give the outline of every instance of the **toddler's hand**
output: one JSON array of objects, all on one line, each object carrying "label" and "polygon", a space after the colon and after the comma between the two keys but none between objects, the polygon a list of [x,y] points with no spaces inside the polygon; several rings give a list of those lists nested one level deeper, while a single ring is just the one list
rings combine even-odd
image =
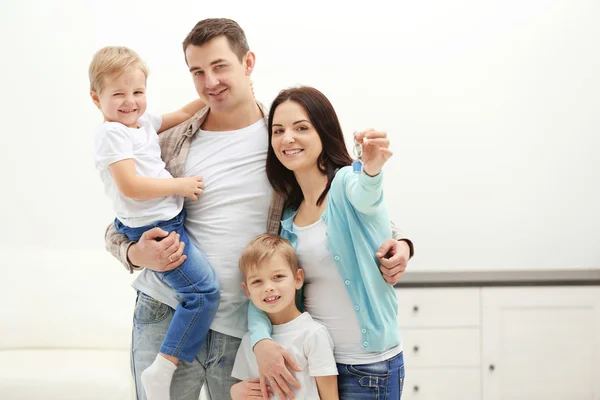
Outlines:
[{"label": "toddler's hand", "polygon": [[177,194],[191,199],[195,201],[197,200],[199,196],[203,194],[204,184],[200,176],[194,177],[178,178],[178,189]]}]

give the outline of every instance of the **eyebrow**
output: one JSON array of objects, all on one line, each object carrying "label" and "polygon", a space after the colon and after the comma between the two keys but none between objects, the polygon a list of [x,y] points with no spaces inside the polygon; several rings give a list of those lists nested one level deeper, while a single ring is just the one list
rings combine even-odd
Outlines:
[{"label": "eyebrow", "polygon": [[[300,120],[293,122],[293,125],[295,125],[302,122],[310,123],[310,121],[303,119],[301,120]],[[283,126],[280,124],[273,124],[272,126],[274,127],[275,126]]]},{"label": "eyebrow", "polygon": [[[225,63],[228,62],[224,59],[220,58],[211,62],[210,65],[211,66],[221,63]],[[197,70],[201,70],[203,68],[197,67],[191,66],[193,67],[190,67],[189,71],[192,72]]]},{"label": "eyebrow", "polygon": [[[285,267],[280,267],[271,272],[271,274],[285,273],[289,270]],[[258,279],[260,279],[260,276],[254,272],[246,277],[247,280]]]}]

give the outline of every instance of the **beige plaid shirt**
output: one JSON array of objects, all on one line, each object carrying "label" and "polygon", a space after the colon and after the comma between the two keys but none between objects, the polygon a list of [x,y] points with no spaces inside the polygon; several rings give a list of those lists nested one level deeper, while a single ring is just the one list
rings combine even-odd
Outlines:
[{"label": "beige plaid shirt", "polygon": [[[190,119],[160,134],[159,139],[161,150],[161,155],[167,169],[173,177],[183,177],[185,161],[187,157],[192,139],[207,117],[209,108],[205,107]],[[130,246],[136,242],[130,242],[125,235],[117,232],[112,222],[107,228],[105,234],[106,249],[122,263],[132,274],[134,270],[140,270],[144,268],[132,264],[127,257],[127,253]],[[279,234],[281,217],[284,203],[283,197],[273,190],[266,231],[275,234]],[[411,241],[404,237],[401,231],[396,228],[392,222],[393,237],[397,240],[406,240],[410,247],[411,258],[413,254],[413,246]],[[268,119],[268,114],[262,104],[258,103],[264,118]]]}]

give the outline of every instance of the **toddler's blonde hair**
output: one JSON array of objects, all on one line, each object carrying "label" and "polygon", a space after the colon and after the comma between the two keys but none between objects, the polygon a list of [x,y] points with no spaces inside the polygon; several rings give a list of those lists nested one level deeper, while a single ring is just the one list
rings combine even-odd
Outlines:
[{"label": "toddler's blonde hair", "polygon": [[108,46],[101,49],[96,52],[89,67],[89,72],[90,90],[100,93],[103,88],[105,78],[110,75],[123,73],[128,68],[132,66],[138,67],[144,74],[147,80],[149,72],[148,67],[136,52],[126,47],[120,46]]}]

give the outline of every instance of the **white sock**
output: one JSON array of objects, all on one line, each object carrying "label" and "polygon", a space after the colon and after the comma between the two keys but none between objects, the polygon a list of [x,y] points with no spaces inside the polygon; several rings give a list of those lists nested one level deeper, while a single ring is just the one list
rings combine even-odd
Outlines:
[{"label": "white sock", "polygon": [[141,380],[148,400],[170,400],[170,386],[175,369],[176,370],[177,366],[159,354],[158,354],[153,364],[141,373]]}]

